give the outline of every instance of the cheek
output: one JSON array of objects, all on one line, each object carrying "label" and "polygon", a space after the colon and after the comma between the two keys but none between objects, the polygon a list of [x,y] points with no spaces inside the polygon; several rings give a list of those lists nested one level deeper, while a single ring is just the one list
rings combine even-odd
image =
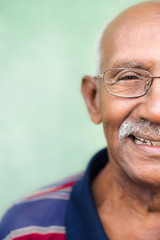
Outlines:
[{"label": "cheek", "polygon": [[133,102],[133,99],[128,99],[115,97],[111,95],[105,93],[102,98],[101,107],[103,126],[105,135],[108,145],[108,147],[112,146],[114,149],[118,147],[118,134],[119,128],[121,124],[125,119],[131,115],[135,115],[134,113],[137,105],[135,99]]}]

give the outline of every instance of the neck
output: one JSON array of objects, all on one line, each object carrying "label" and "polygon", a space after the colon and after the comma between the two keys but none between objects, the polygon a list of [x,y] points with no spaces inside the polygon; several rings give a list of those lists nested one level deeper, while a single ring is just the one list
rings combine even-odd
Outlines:
[{"label": "neck", "polygon": [[121,175],[115,174],[115,168],[112,168],[110,164],[108,164],[95,179],[92,185],[92,190],[99,216],[103,226],[104,230],[109,238],[109,239],[113,240],[122,239],[126,240],[131,239],[142,240],[146,239],[147,240],[158,240],[160,235],[160,188],[156,187],[146,186],[136,183],[123,174]]}]

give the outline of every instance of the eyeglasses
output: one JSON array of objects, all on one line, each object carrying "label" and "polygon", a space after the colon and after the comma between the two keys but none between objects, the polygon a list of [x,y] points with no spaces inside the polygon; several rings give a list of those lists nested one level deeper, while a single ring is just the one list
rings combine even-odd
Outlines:
[{"label": "eyeglasses", "polygon": [[153,78],[159,78],[160,76],[160,75],[152,76],[148,71],[140,69],[128,68],[111,68],[113,69],[108,69],[102,74],[104,75],[98,75],[94,78],[99,79],[103,79],[105,90],[112,95],[125,98],[134,98],[142,96],[146,94],[150,88],[151,87]]}]

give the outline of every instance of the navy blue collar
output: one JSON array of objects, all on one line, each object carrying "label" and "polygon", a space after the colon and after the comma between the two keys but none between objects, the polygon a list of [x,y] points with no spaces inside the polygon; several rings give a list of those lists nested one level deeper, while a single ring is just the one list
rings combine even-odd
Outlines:
[{"label": "navy blue collar", "polygon": [[106,149],[103,149],[94,156],[91,161],[83,178],[78,182],[74,186],[71,195],[70,199],[68,202],[66,213],[66,236],[67,240],[109,240],[105,233],[100,220],[98,214],[96,207],[91,190],[91,183],[94,178],[104,167],[108,163],[108,158]]}]

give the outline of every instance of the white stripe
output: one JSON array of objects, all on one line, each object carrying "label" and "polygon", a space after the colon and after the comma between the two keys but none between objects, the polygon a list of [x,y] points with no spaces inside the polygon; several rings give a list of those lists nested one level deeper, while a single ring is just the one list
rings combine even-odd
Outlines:
[{"label": "white stripe", "polygon": [[69,200],[70,196],[71,195],[62,196],[58,194],[54,195],[48,195],[44,196],[31,199],[24,201],[23,202],[23,203],[28,202],[32,202],[41,200],[50,199],[54,199],[65,200]]},{"label": "white stripe", "polygon": [[[16,202],[16,205],[22,203],[33,201],[44,199],[55,199],[53,198],[59,199],[57,198],[64,200],[62,199],[67,200],[70,198],[70,193],[72,189],[72,187],[68,187],[70,188],[66,188],[61,191],[62,190],[57,190],[52,192],[46,193],[42,193],[42,195],[38,196],[35,195],[34,197],[34,194],[32,198],[32,195],[30,199],[30,197],[27,198]],[[54,197],[53,195],[60,196],[58,197]]]},{"label": "white stripe", "polygon": [[3,239],[1,240],[11,240],[16,237],[19,237],[34,233],[41,234],[57,233],[61,234],[65,234],[65,227],[63,226],[53,226],[45,227],[33,226],[29,226],[31,227],[27,227],[12,231],[10,231],[12,232]]}]

